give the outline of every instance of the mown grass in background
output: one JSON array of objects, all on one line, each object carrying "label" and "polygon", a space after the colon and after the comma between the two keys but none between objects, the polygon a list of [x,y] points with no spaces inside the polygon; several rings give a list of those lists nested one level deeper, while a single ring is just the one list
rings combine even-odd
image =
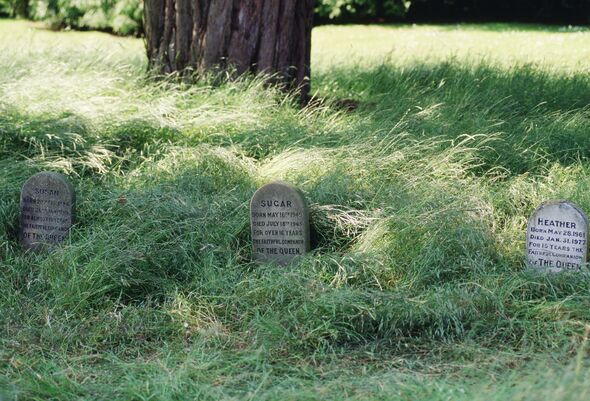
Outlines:
[{"label": "mown grass in background", "polygon": [[[585,399],[588,377],[586,336],[590,313],[588,273],[544,276],[526,270],[523,263],[526,218],[542,200],[568,198],[590,211],[588,148],[590,85],[584,59],[589,51],[587,31],[565,32],[518,26],[398,27],[321,27],[314,32],[313,83],[319,102],[300,110],[291,99],[251,77],[224,83],[212,77],[195,85],[147,79],[141,41],[90,33],[52,33],[24,22],[0,22],[0,329],[0,396],[24,399],[433,399]],[[314,250],[296,269],[250,263],[248,202],[258,185],[282,178],[302,188],[311,204]],[[20,185],[33,173],[48,169],[66,173],[78,192],[77,224],[67,243],[49,255],[24,254],[16,242]],[[340,111],[334,104],[349,97],[361,103],[355,112]]]}]

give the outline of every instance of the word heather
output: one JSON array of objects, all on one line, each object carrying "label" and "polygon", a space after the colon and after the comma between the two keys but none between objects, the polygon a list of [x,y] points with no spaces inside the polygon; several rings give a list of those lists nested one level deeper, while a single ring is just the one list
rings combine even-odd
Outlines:
[{"label": "word heather", "polygon": [[536,268],[556,272],[567,270],[578,270],[587,262],[588,218],[581,209],[570,201],[552,201],[543,203],[533,214],[528,221],[526,248],[528,263]]},{"label": "word heather", "polygon": [[250,204],[251,224],[251,231],[253,244],[254,258],[259,261],[274,262],[280,265],[288,265],[295,259],[302,256],[310,250],[309,211],[305,200],[301,192],[296,188],[285,182],[274,182],[261,187],[253,196]]},{"label": "word heather", "polygon": [[20,202],[20,243],[26,249],[37,250],[43,247],[54,245],[65,240],[74,221],[75,193],[73,188],[62,174],[50,172],[41,172],[28,179],[22,188]]}]

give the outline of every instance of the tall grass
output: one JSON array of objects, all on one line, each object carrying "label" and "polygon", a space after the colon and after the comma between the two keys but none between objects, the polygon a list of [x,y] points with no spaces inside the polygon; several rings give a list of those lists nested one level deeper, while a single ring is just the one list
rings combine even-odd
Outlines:
[{"label": "tall grass", "polygon": [[[512,36],[483,27],[324,27],[316,30],[313,63],[315,96],[322,99],[303,109],[259,78],[246,77],[229,83],[212,76],[193,86],[173,80],[153,82],[146,77],[141,42],[94,33],[52,33],[23,22],[0,22],[0,272],[0,398],[33,399],[476,399],[585,399],[588,382],[585,337],[590,316],[590,281],[586,272],[544,276],[527,270],[523,263],[526,219],[542,200],[568,198],[590,211],[588,148],[590,89],[586,65],[578,63],[589,50],[587,32],[553,32],[512,25]],[[274,179],[288,180],[301,188],[310,202],[314,251],[295,268],[252,264],[247,203],[258,186]],[[68,242],[51,254],[25,254],[17,243],[19,190],[28,176],[43,169],[66,173],[78,192],[77,223]],[[343,97],[360,101],[358,110],[347,113],[336,106]],[[517,42],[538,43],[540,51],[516,52]]]}]

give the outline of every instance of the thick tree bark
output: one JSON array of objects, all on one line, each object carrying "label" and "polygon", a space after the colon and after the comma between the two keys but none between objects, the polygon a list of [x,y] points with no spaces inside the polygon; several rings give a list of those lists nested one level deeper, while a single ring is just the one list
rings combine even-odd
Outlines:
[{"label": "thick tree bark", "polygon": [[282,84],[286,90],[298,90],[303,102],[307,100],[309,89],[311,33],[314,0],[145,0],[145,19],[146,45],[150,69],[160,73],[183,72],[198,72],[230,68],[238,74],[250,72],[273,74],[273,81]]}]

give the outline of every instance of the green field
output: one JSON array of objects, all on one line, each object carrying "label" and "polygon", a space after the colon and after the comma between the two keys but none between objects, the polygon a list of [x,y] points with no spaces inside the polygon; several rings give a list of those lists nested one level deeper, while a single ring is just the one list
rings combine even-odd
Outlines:
[{"label": "green field", "polygon": [[[527,25],[329,26],[315,28],[312,56],[312,90],[318,100],[305,109],[259,79],[244,78],[231,82],[210,75],[196,85],[147,78],[143,41],[90,32],[52,32],[30,23],[2,20],[0,30],[0,400],[282,400],[586,400],[590,398],[590,276],[588,272],[545,275],[524,268],[526,219],[543,200],[565,198],[590,211],[590,30]],[[311,206],[314,251],[296,267],[284,268],[251,263],[248,201],[259,185],[281,178],[302,188]],[[50,254],[23,253],[17,239],[20,188],[29,176],[44,169],[65,173],[77,190],[77,223],[67,243]],[[359,103],[353,112],[337,107],[347,98]]]}]

